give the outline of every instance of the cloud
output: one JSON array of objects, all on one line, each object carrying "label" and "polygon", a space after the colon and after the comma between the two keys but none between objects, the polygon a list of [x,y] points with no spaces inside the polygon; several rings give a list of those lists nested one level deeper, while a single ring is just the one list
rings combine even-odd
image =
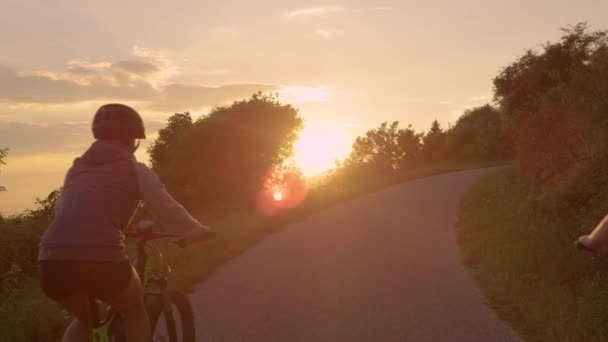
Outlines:
[{"label": "cloud", "polygon": [[328,7],[317,7],[302,9],[295,10],[285,13],[285,16],[290,19],[303,17],[318,16],[344,11],[344,7],[338,6],[332,6]]},{"label": "cloud", "polygon": [[50,103],[65,103],[92,100],[115,98],[119,98],[123,100],[141,100],[146,101],[154,99],[156,90],[145,80],[129,78],[124,75],[108,73],[97,74],[93,68],[79,67],[76,77],[69,72],[62,74],[55,74],[51,72],[20,73],[6,67],[0,66],[0,102]]},{"label": "cloud", "polygon": [[197,109],[204,107],[211,107],[216,105],[220,105],[233,100],[249,96],[258,91],[267,92],[271,92],[280,88],[276,85],[264,84],[255,84],[233,84],[218,86],[218,87],[186,84],[172,84],[163,89],[158,99],[148,104],[149,108],[156,110],[183,111]]},{"label": "cloud", "polygon": [[113,63],[112,67],[117,68],[132,74],[139,75],[145,75],[157,73],[161,71],[160,66],[150,61],[134,60],[124,60]]},{"label": "cloud", "polygon": [[0,103],[7,105],[55,105],[77,103],[88,101],[107,101],[140,102],[143,107],[156,110],[173,111],[193,110],[220,105],[233,100],[249,96],[258,91],[267,92],[279,89],[278,85],[250,83],[209,86],[205,85],[168,83],[157,87],[146,77],[151,74],[156,74],[161,70],[158,65],[140,60],[92,63],[84,60],[69,61],[67,71],[62,73],[43,71],[21,73],[9,68],[0,66]]}]

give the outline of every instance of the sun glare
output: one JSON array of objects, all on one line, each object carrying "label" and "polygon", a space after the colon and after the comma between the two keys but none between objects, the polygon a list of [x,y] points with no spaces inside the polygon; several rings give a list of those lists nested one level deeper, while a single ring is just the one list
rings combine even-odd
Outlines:
[{"label": "sun glare", "polygon": [[283,194],[281,192],[277,191],[275,193],[274,191],[273,197],[275,201],[281,201],[283,198]]},{"label": "sun glare", "polygon": [[311,177],[323,172],[334,167],[335,161],[344,159],[348,154],[351,148],[350,142],[342,128],[337,125],[311,125],[304,128],[300,134],[299,138],[294,145],[294,159],[296,164],[302,171],[306,177]]}]

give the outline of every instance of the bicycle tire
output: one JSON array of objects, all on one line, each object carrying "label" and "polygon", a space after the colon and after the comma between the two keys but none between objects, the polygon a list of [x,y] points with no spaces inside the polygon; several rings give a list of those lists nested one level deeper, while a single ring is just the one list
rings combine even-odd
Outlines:
[{"label": "bicycle tire", "polygon": [[153,337],[153,341],[186,342],[195,342],[195,332],[193,314],[191,306],[186,296],[179,292],[171,292],[165,297],[169,300],[155,300],[148,309],[148,314],[150,319]]}]

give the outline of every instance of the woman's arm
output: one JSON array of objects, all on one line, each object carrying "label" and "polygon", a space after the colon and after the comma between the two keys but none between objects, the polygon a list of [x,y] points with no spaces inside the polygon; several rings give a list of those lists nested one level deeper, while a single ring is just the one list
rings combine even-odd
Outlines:
[{"label": "woman's arm", "polygon": [[173,198],[166,190],[164,186],[156,174],[149,169],[146,165],[135,161],[135,168],[139,185],[139,191],[141,200],[143,200],[151,215],[166,229],[174,232],[180,236],[190,236],[201,230],[210,231],[209,227],[203,225],[189,214],[186,209]]}]

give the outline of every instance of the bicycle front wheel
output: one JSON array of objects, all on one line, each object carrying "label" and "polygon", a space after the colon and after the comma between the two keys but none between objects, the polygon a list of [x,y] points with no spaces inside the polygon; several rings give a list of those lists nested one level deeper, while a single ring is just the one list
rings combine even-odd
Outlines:
[{"label": "bicycle front wheel", "polygon": [[150,318],[153,340],[155,342],[195,342],[195,333],[193,315],[192,309],[188,299],[185,295],[179,292],[171,292],[163,299],[158,296],[158,300],[154,300],[148,308],[148,314]]}]

